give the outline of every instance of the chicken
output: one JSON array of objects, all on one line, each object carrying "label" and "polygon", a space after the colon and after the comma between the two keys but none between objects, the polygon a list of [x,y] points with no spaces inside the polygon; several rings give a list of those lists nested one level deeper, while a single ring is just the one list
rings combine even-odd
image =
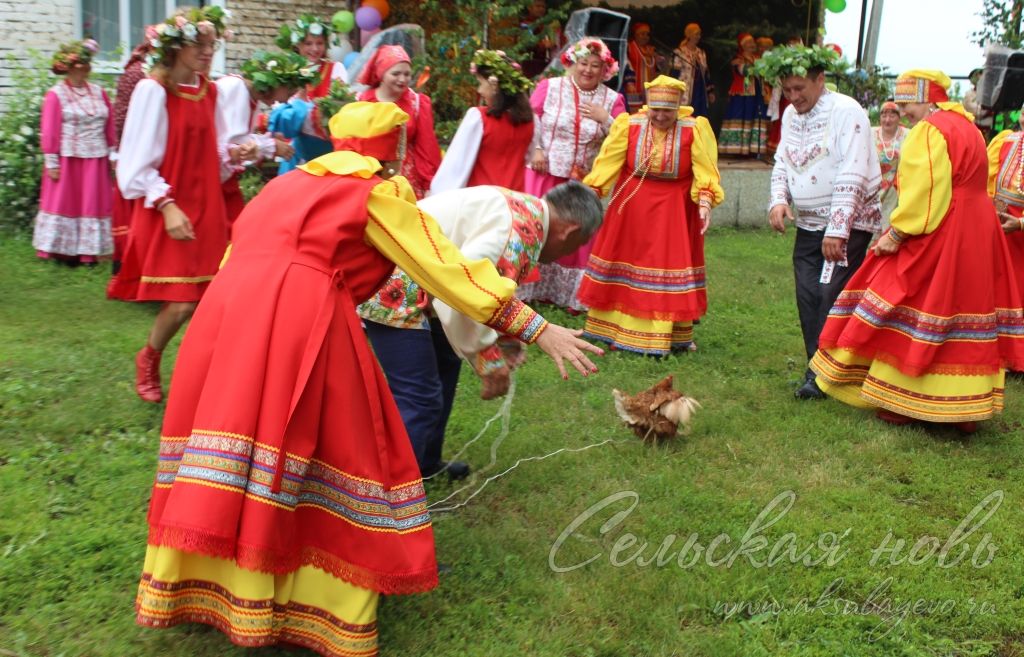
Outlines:
[{"label": "chicken", "polygon": [[702,407],[696,400],[673,389],[673,376],[669,375],[652,387],[634,395],[629,395],[616,389],[612,390],[616,409],[623,422],[633,430],[635,434],[643,440],[659,441],[674,438],[677,434],[677,428],[682,424],[684,436],[689,430],[689,423],[697,409]]}]

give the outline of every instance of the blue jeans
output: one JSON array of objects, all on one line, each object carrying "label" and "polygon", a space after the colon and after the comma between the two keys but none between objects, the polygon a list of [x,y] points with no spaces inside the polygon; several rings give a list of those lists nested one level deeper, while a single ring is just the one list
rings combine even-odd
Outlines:
[{"label": "blue jeans", "polygon": [[439,322],[432,319],[429,330],[395,328],[369,321],[364,321],[366,333],[385,375],[412,444],[422,474],[430,474],[440,467],[446,425],[451,412],[461,367],[461,360],[451,348]]}]

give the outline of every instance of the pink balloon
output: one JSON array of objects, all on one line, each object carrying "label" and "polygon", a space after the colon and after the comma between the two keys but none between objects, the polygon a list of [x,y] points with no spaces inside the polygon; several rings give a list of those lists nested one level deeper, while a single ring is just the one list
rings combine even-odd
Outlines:
[{"label": "pink balloon", "polygon": [[379,28],[382,22],[382,18],[380,13],[375,7],[364,6],[357,9],[355,13],[356,23],[361,30],[375,30]]},{"label": "pink balloon", "polygon": [[377,29],[361,30],[360,35],[360,46],[361,48],[365,47],[372,37],[381,31],[379,28]]}]

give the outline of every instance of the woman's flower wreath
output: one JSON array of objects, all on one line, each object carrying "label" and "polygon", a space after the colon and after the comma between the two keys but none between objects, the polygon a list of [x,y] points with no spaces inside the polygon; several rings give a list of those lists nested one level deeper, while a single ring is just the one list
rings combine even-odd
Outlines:
[{"label": "woman's flower wreath", "polygon": [[597,55],[604,65],[603,81],[607,81],[614,77],[619,71],[619,65],[608,47],[600,38],[585,37],[574,44],[563,53],[561,57],[562,64],[567,68],[591,55]]},{"label": "woman's flower wreath", "polygon": [[308,36],[322,36],[327,42],[331,33],[331,27],[329,23],[311,14],[303,13],[293,23],[286,23],[280,27],[278,35],[275,40],[275,44],[283,50],[292,50]]},{"label": "woman's flower wreath", "polygon": [[148,68],[160,62],[170,50],[177,50],[185,45],[197,43],[200,35],[212,35],[214,39],[221,38],[229,41],[232,36],[231,31],[226,29],[225,20],[229,17],[229,13],[221,7],[212,5],[200,8],[189,8],[180,10],[163,22],[146,27],[145,34],[152,49],[147,56],[146,64]]},{"label": "woman's flower wreath", "polygon": [[476,50],[470,65],[470,72],[476,75],[481,67],[489,69],[487,78],[489,82],[496,85],[505,93],[511,95],[528,92],[532,85],[531,81],[522,74],[520,64],[511,60],[503,50]]},{"label": "woman's flower wreath", "polygon": [[90,64],[94,55],[99,52],[99,45],[94,39],[87,39],[82,41],[74,41],[61,45],[57,52],[53,55],[51,62],[51,70],[57,74],[66,74],[76,66],[85,66]]}]

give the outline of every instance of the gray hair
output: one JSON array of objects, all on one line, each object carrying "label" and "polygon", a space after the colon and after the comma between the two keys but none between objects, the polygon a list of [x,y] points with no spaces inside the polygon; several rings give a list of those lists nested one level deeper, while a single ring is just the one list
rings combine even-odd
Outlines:
[{"label": "gray hair", "polygon": [[597,194],[589,187],[575,180],[570,180],[552,188],[543,196],[559,220],[580,226],[582,235],[588,240],[595,234],[602,224],[604,211]]}]

